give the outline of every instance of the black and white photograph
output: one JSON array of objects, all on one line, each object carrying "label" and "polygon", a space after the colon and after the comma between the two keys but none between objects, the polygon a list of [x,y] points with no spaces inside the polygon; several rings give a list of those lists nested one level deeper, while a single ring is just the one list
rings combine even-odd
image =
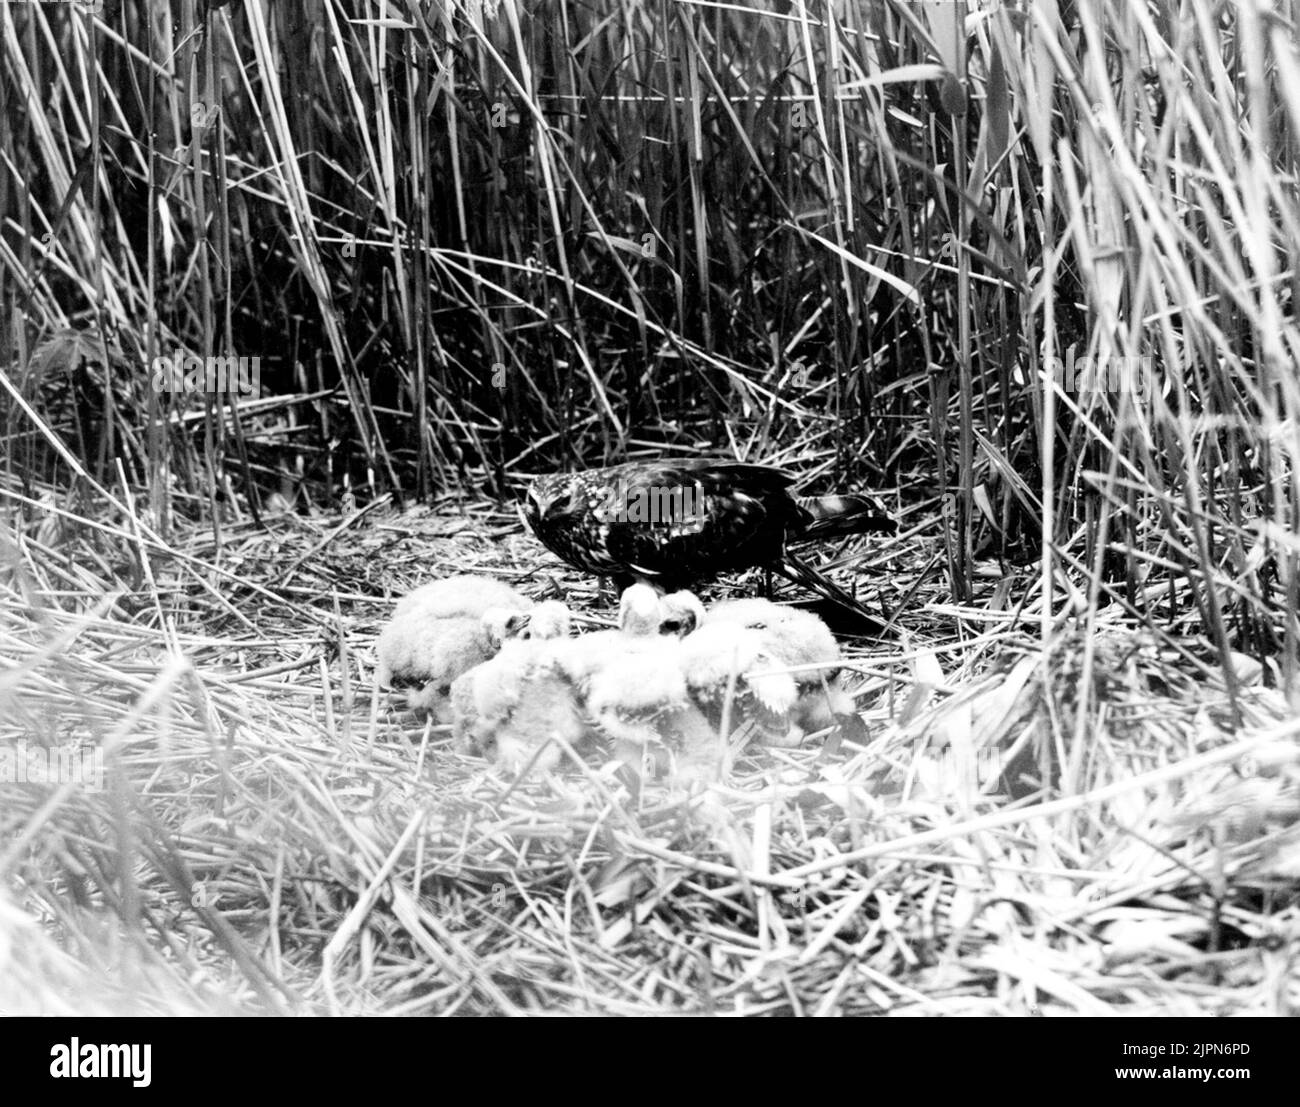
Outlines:
[{"label": "black and white photograph", "polygon": [[[0,1013],[46,1029],[22,1062],[54,1084],[100,1079],[162,1091],[150,1065],[181,1060],[136,1019],[286,1017],[796,1017],[1248,1020],[1300,1016],[1300,2],[1241,0],[1,0],[0,57]],[[1248,1082],[1267,1058],[1254,1023],[1127,1023],[1076,1059],[1107,1085]]]}]

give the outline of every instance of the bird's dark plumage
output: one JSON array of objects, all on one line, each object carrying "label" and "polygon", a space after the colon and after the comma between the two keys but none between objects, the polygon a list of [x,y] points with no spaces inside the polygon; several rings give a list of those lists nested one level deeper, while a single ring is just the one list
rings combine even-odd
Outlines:
[{"label": "bird's dark plumage", "polygon": [[790,490],[796,478],[778,468],[738,462],[698,460],[631,462],[608,468],[538,478],[529,489],[525,512],[528,523],[542,543],[568,563],[593,574],[612,577],[621,584],[631,579],[649,580],[671,590],[724,573],[763,565],[794,579],[836,603],[866,615],[859,604],[789,553],[787,544],[894,528],[867,496],[796,497]]}]

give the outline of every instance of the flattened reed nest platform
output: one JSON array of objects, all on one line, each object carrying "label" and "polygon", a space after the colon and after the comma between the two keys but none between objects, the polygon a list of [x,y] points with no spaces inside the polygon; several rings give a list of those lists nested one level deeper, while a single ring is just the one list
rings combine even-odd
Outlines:
[{"label": "flattened reed nest platform", "polygon": [[[25,1012],[655,1013],[786,1014],[1227,1014],[1295,1011],[1300,1000],[1300,720],[1243,658],[1236,697],[1203,669],[1194,637],[1158,642],[1115,617],[1090,631],[1066,624],[1044,651],[1036,621],[1019,621],[1000,581],[962,610],[920,588],[902,622],[904,639],[846,646],[871,739],[864,747],[743,750],[725,787],[690,796],[651,785],[635,803],[606,766],[585,763],[548,778],[516,780],[451,750],[446,730],[389,710],[373,689],[371,644],[396,592],[440,574],[497,573],[537,598],[561,595],[593,621],[611,617],[593,582],[572,576],[506,516],[464,505],[396,514],[387,508],[338,519],[281,517],[266,532],[230,527],[219,551],[208,534],[173,538],[169,554],[127,529],[107,536],[63,519],[7,550],[0,617],[0,735],[7,744],[87,743],[105,749],[105,790],[53,784],[0,784],[0,1005]],[[878,543],[858,570],[894,600],[911,588],[925,552]]]}]

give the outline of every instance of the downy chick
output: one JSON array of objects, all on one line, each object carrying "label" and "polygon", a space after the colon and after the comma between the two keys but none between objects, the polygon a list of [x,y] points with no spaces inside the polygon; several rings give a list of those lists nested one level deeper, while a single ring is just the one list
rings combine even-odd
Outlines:
[{"label": "downy chick", "polygon": [[800,696],[795,680],[772,655],[762,632],[737,623],[708,623],[681,641],[680,665],[692,699],[715,730],[729,734],[742,727],[751,728],[759,739],[767,744],[786,744],[793,726],[792,714]]},{"label": "downy chick", "polygon": [[660,602],[657,593],[649,585],[635,584],[624,590],[620,598],[618,628],[590,632],[564,643],[557,653],[558,660],[566,674],[584,697],[593,675],[616,656],[660,648],[659,630],[661,618]]},{"label": "downy chick", "polygon": [[398,601],[393,613],[394,619],[416,609],[433,618],[469,617],[478,618],[493,608],[522,611],[531,608],[531,602],[507,584],[493,578],[469,575],[457,575],[427,583],[411,591]]},{"label": "downy chick", "polygon": [[376,644],[377,666],[376,677],[380,686],[404,692],[408,707],[428,711],[440,723],[451,722],[450,686],[458,676],[494,656],[504,641],[521,633],[528,623],[528,612],[512,608],[489,608],[477,616],[438,616],[431,613],[433,609],[416,603],[396,614],[382,630]]},{"label": "downy chick", "polygon": [[563,663],[586,708],[587,715],[596,730],[609,740],[616,756],[634,769],[638,776],[666,768],[675,750],[696,749],[713,734],[705,719],[691,701],[679,661],[680,643],[673,631],[660,634],[665,614],[659,597],[648,585],[638,584],[627,588],[621,596],[619,630],[594,632],[570,643]]},{"label": "downy chick", "polygon": [[512,642],[494,658],[459,677],[452,685],[453,734],[461,751],[482,754],[508,770],[518,771],[541,749],[534,765],[544,771],[557,767],[563,754],[563,747],[551,739],[560,738],[573,747],[579,747],[589,735],[589,729],[574,687],[555,662],[554,643],[542,640]]},{"label": "downy chick", "polygon": [[[482,754],[514,772],[523,767],[537,749],[557,735],[572,745],[579,745],[588,732],[575,691],[556,663],[557,640],[566,638],[570,625],[570,613],[565,605],[550,600],[532,609],[527,627],[515,639],[505,642],[497,655],[458,677],[452,684],[450,694],[454,740],[463,751]],[[537,766],[545,770],[557,766],[563,750],[554,742],[538,757]]]},{"label": "downy chick", "polygon": [[660,615],[659,634],[683,638],[705,622],[706,613],[703,604],[693,592],[684,590],[666,594],[660,598]]},{"label": "downy chick", "polygon": [[765,650],[777,667],[802,670],[791,673],[799,695],[790,712],[791,726],[787,740],[773,744],[798,745],[807,735],[839,724],[845,737],[858,742],[865,737],[865,727],[858,715],[852,698],[843,687],[840,666],[842,658],[839,644],[825,623],[814,613],[759,598],[746,598],[717,603],[707,614],[706,625],[739,625],[761,634]]},{"label": "downy chick", "polygon": [[529,610],[527,625],[520,631],[518,638],[525,640],[549,640],[569,637],[571,626],[571,613],[567,606],[561,602],[552,600],[538,603]]}]

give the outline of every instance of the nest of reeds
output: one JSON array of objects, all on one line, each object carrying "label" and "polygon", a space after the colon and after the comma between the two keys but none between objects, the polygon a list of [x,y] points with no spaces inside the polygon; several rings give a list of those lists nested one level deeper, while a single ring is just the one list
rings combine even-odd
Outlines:
[{"label": "nest of reeds", "polygon": [[[391,709],[374,687],[371,645],[396,593],[439,575],[469,571],[500,576],[536,598],[559,595],[594,622],[610,619],[610,600],[545,553],[510,515],[464,502],[404,513],[378,510],[337,518],[282,516],[265,529],[228,525],[217,550],[209,531],[161,539],[125,526],[112,543],[129,565],[105,560],[94,531],[66,518],[58,546],[43,545],[37,518],[6,549],[0,617],[0,737],[9,748],[100,750],[103,783],[0,783],[0,861],[9,895],[0,902],[0,1007],[29,1012],[586,1013],[1110,1014],[1266,1013],[1296,1010],[1300,935],[1300,725],[1264,672],[1243,662],[1229,688],[1197,655],[1114,617],[1041,635],[1001,603],[955,607],[916,591],[892,642],[845,643],[869,737],[864,746],[740,749],[723,784],[689,794],[650,784],[634,800],[608,766],[585,762],[517,779],[452,750],[446,729]],[[861,575],[925,555],[889,544],[858,552]],[[878,577],[901,595],[911,587],[904,573]]]}]

